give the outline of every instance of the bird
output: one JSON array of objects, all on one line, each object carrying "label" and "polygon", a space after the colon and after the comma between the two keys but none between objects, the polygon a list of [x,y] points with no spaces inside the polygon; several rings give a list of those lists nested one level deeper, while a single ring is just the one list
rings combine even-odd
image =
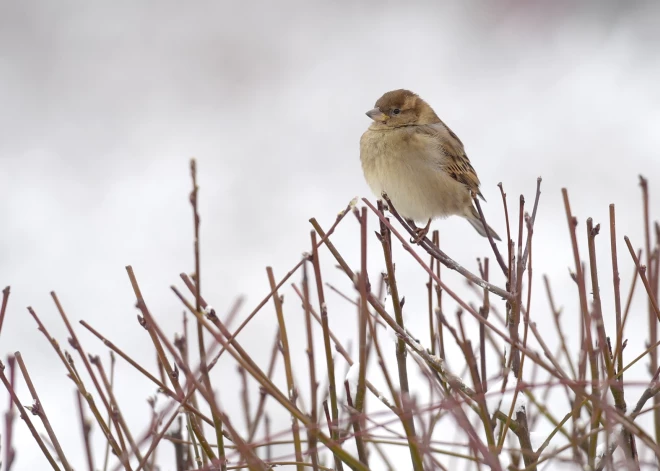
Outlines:
[{"label": "bird", "polygon": [[[459,138],[437,115],[429,104],[413,92],[405,89],[397,89],[386,93],[377,100],[374,108],[365,113],[373,121],[360,139],[360,158],[365,180],[378,199],[385,193],[398,213],[415,229],[416,236],[414,242],[419,243],[425,238],[433,219],[457,215],[466,219],[481,236],[488,237],[488,232],[494,240],[501,240],[495,231],[482,221],[472,199],[478,197],[485,201],[479,188],[480,182]],[[425,227],[417,227],[416,222],[427,222]]]}]

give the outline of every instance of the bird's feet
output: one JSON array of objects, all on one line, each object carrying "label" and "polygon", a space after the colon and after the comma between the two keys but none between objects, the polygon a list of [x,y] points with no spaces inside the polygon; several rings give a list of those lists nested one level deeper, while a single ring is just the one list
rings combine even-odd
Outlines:
[{"label": "bird's feet", "polygon": [[415,233],[415,237],[411,239],[411,243],[420,244],[427,235],[430,229],[431,219],[429,219],[425,227],[421,228],[417,227],[413,221],[408,221],[414,229]]}]

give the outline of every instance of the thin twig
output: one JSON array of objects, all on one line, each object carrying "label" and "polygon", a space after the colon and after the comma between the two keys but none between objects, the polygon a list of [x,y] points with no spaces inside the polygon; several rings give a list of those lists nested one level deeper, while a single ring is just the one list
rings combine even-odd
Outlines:
[{"label": "thin twig", "polygon": [[2,332],[2,328],[4,321],[9,296],[10,292],[10,286],[8,286],[3,289],[2,293],[3,293],[2,303],[0,307],[0,335]]},{"label": "thin twig", "polygon": [[[0,379],[8,391],[13,402],[19,410],[20,417],[23,419],[42,452],[54,470],[60,471],[60,469],[41,437],[37,431],[16,394],[14,387],[10,383],[5,374],[5,364],[0,360]],[[11,467],[11,461],[7,464]]]},{"label": "thin twig", "polygon": [[51,442],[54,447],[59,458],[65,470],[71,471],[72,469],[61,446],[51,425],[42,402],[41,401],[29,375],[28,371],[23,361],[21,353],[17,351],[14,355],[34,402],[33,406],[29,410],[40,418]]},{"label": "thin twig", "polygon": [[[83,437],[83,441],[85,446],[85,454],[87,459],[87,463],[89,471],[94,471],[94,466],[91,443],[90,437],[91,429],[91,423],[85,414],[84,401],[83,397],[80,391],[76,389],[76,396]],[[106,441],[106,457],[104,466],[104,470],[107,470],[108,456],[110,448],[109,443]],[[110,418],[108,418],[108,422],[110,422]]]},{"label": "thin twig", "polygon": [[[423,238],[419,245],[423,248],[438,261],[449,268],[458,272],[466,278],[477,285],[490,291],[503,299],[508,299],[511,295],[500,288],[489,283],[483,280],[466,269],[448,256],[433,244],[428,238]],[[403,242],[405,242],[400,235],[390,224],[386,219],[383,213],[379,211],[364,197],[363,202],[375,213],[388,228],[393,233]],[[413,238],[415,235],[414,229],[408,225],[405,221],[396,211],[389,201],[386,195],[383,196],[390,205],[389,210]],[[407,250],[412,253],[408,245]]]},{"label": "thin twig", "polygon": [[[267,267],[267,274],[271,289],[274,293],[273,299],[279,328],[281,347],[281,351],[284,362],[287,386],[291,403],[296,404],[296,399],[298,392],[293,380],[293,376],[289,343],[282,305],[282,301],[276,289],[275,278],[271,267]],[[297,462],[303,462],[299,428],[299,423],[294,416],[292,419],[292,430],[294,441],[294,449]],[[303,471],[303,467],[298,464],[297,471]]]},{"label": "thin twig", "polygon": [[[307,340],[307,352],[309,366],[310,394],[311,412],[310,416],[312,427],[316,429],[318,421],[318,400],[317,396],[318,384],[316,377],[316,373],[313,336],[311,315],[308,274],[307,269],[309,263],[303,263],[303,278],[302,282],[303,296],[303,303]],[[316,448],[317,445],[314,430],[308,430],[308,447],[307,454],[310,455],[314,471],[318,471],[318,454]]]},{"label": "thin twig", "polygon": [[497,261],[505,276],[506,276],[508,270],[507,266],[502,257],[493,238],[493,236],[487,225],[484,214],[481,207],[478,197],[473,196],[473,201],[475,204],[489,242],[494,253]]}]

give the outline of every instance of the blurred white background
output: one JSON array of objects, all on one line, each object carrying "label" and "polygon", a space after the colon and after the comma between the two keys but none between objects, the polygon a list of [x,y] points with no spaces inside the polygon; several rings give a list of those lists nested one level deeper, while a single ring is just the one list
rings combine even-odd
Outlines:
[{"label": "blurred white background", "polygon": [[[181,271],[193,271],[189,157],[199,159],[203,294],[223,314],[240,293],[248,298],[241,319],[268,293],[265,265],[272,265],[279,278],[309,249],[309,217],[317,217],[325,228],[355,195],[372,197],[362,177],[357,141],[370,122],[364,114],[387,89],[408,88],[420,94],[461,138],[481,180],[488,219],[501,235],[505,232],[497,183],[502,181],[513,209],[521,192],[531,208],[537,176],[543,176],[543,192],[534,238],[535,303],[532,315],[542,329],[551,324],[539,276],[547,272],[567,321],[577,326],[578,302],[567,268],[573,265],[560,189],[567,186],[582,232],[587,215],[604,225],[598,241],[607,327],[613,332],[607,204],[616,203],[620,236],[629,235],[636,246],[643,244],[638,174],[650,179],[652,208],[658,216],[660,185],[660,55],[660,8],[656,2],[528,2],[514,1],[399,2],[382,0],[358,2],[90,2],[0,1],[0,286],[11,285],[11,297],[0,341],[1,356],[20,349],[56,431],[76,469],[85,469],[73,385],[25,308],[32,305],[62,345],[67,336],[48,293],[55,289],[73,322],[83,318],[152,370],[156,368],[147,334],[135,321],[134,297],[123,266],[132,264],[151,310],[168,333],[178,332],[182,307],[169,290]],[[399,272],[410,329],[428,344],[424,272],[399,250]],[[446,252],[476,272],[476,258],[490,255],[488,244],[465,222],[456,218],[436,222]],[[125,414],[135,430],[143,430],[150,416],[144,399],[156,389],[123,362],[118,360],[116,391]],[[239,340],[265,366],[277,323],[270,303]],[[20,419],[15,427],[16,470],[45,469],[47,464]],[[343,340],[355,337],[355,309],[329,293],[330,323]],[[639,302],[631,313],[626,354],[628,361],[645,349],[646,306]],[[338,231],[335,242],[357,268],[357,225],[351,216]],[[284,290],[291,335],[303,335],[302,314],[292,289]],[[350,285],[324,250],[325,278],[351,293]],[[226,357],[215,371],[215,382],[236,382],[235,364]],[[619,245],[623,292],[627,293],[632,265],[624,244]],[[81,329],[77,332],[87,351],[108,356],[101,343]],[[370,260],[374,279],[384,266],[374,238]],[[234,394],[222,393],[224,407],[240,406],[238,382]],[[94,427],[96,461],[102,460],[100,431]],[[296,367],[301,377],[307,369],[301,344]],[[468,293],[460,278],[447,276],[460,293]],[[627,379],[648,377],[643,363]],[[278,431],[290,423],[277,408]],[[19,379],[21,399],[30,404],[28,392]],[[163,451],[163,469],[173,469]],[[9,397],[0,390],[3,411]],[[578,329],[568,328],[573,342]],[[399,464],[410,463],[405,452]]]}]

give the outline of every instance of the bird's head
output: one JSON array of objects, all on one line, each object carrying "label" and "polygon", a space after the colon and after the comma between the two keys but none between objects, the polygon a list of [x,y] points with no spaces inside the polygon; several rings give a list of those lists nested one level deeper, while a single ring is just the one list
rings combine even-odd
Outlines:
[{"label": "bird's head", "polygon": [[439,119],[431,107],[416,94],[408,90],[403,89],[399,89],[385,93],[376,103],[374,108],[366,113],[377,125],[377,127],[398,127],[402,126],[430,124],[439,122]]}]

